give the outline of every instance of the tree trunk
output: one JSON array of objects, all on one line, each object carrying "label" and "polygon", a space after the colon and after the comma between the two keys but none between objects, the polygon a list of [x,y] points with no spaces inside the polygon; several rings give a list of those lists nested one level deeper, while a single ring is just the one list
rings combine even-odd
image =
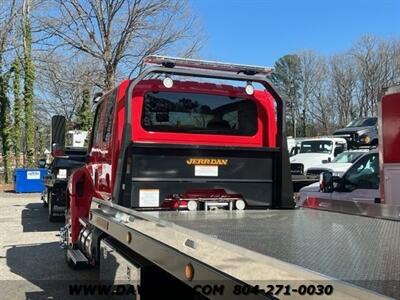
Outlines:
[{"label": "tree trunk", "polygon": [[29,167],[33,167],[35,163],[34,136],[34,131],[35,127],[33,115],[33,101],[34,94],[33,87],[35,78],[34,67],[31,56],[32,46],[31,26],[29,18],[29,0],[24,0],[23,14],[22,25],[23,37],[24,59],[24,89],[25,111],[25,132],[26,148],[27,164]]},{"label": "tree trunk", "polygon": [[106,75],[104,82],[106,91],[111,89],[114,88],[115,84],[115,69],[111,62],[105,65],[105,70],[106,72],[105,77]]},{"label": "tree trunk", "polygon": [[10,171],[11,171],[9,158],[9,154],[11,146],[11,140],[10,142],[11,134],[11,125],[10,108],[10,104],[9,100],[7,96],[8,82],[7,75],[0,75],[0,130],[2,142],[2,147],[3,151],[2,151],[4,171],[4,179],[5,183],[9,183],[10,177]]},{"label": "tree trunk", "polygon": [[14,147],[15,165],[17,169],[20,165],[21,142],[22,134],[21,130],[22,120],[22,101],[20,95],[20,62],[17,56],[13,64],[13,70],[14,74],[13,79],[13,84],[14,106],[14,112],[13,141]]}]

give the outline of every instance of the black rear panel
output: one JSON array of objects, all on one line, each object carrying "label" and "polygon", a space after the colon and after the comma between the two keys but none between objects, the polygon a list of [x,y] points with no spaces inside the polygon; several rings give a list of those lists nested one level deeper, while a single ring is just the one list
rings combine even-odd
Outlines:
[{"label": "black rear panel", "polygon": [[[277,186],[276,180],[278,173],[274,164],[279,153],[279,148],[259,148],[255,149],[199,146],[185,146],[150,144],[132,144],[130,151],[131,162],[127,164],[125,183],[126,193],[121,204],[127,207],[145,207],[146,192],[153,193],[151,198],[158,194],[159,206],[168,194],[180,194],[192,189],[200,190],[222,189],[231,194],[240,194],[246,200],[248,207],[272,207]],[[154,205],[154,199],[149,201]]]}]

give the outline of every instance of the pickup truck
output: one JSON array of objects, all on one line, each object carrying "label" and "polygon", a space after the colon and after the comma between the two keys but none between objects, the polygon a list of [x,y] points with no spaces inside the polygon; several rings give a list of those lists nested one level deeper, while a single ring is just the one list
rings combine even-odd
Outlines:
[{"label": "pickup truck", "polygon": [[378,117],[369,117],[367,118],[362,118],[356,119],[350,122],[345,128],[339,129],[334,132],[334,135],[345,138],[347,141],[349,148],[358,148],[363,146],[374,147],[378,146]]},{"label": "pickup truck", "polygon": [[318,165],[322,163],[331,161],[338,155],[347,149],[347,144],[345,139],[341,138],[334,138],[323,137],[317,138],[305,139],[301,141],[300,146],[299,153],[295,155],[290,157],[291,171],[291,175],[306,175],[308,168]]},{"label": "pickup truck", "polygon": [[320,137],[316,138],[303,139],[297,147],[297,154],[290,156],[290,163],[293,185],[294,192],[298,192],[301,188],[317,181],[318,179],[314,173],[308,174],[308,169],[314,167],[318,166],[323,163],[329,163],[338,155],[347,149],[347,144],[345,139],[333,137]]},{"label": "pickup truck", "polygon": [[311,167],[309,167],[306,173],[307,176],[316,176],[319,180],[319,175],[323,172],[328,171],[332,172],[334,176],[338,176],[341,177],[352,165],[358,158],[368,151],[367,149],[362,149],[356,150],[345,151],[340,154],[334,158],[332,162],[327,162]]},{"label": "pickup truck", "polygon": [[323,175],[327,176],[333,180],[324,188],[321,187],[321,182],[317,182],[302,188],[299,192],[297,204],[301,206],[308,197],[313,197],[336,200],[353,201],[363,201],[375,203],[379,203],[380,196],[379,187],[379,155],[377,151],[373,150],[362,155],[341,177],[336,175],[329,171],[325,171]]}]

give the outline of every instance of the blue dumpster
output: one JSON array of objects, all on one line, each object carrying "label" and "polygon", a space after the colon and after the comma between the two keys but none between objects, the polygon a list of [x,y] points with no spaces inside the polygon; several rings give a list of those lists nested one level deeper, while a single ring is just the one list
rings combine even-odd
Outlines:
[{"label": "blue dumpster", "polygon": [[42,192],[44,189],[44,177],[48,174],[48,170],[44,168],[19,168],[14,170],[14,191],[17,193],[25,193]]}]

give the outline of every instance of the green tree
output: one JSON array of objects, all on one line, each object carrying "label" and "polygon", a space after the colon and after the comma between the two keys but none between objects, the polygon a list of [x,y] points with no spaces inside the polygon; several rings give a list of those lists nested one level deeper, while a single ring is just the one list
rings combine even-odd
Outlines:
[{"label": "green tree", "polygon": [[82,96],[82,103],[80,108],[77,114],[76,123],[77,129],[82,130],[90,130],[92,123],[92,114],[90,108],[90,92],[86,87],[83,91]]},{"label": "green tree", "polygon": [[21,69],[20,62],[18,56],[14,60],[12,67],[13,71],[13,86],[12,84],[14,99],[14,105],[13,116],[14,122],[12,140],[13,140],[15,160],[15,166],[19,168],[19,158],[21,151],[22,128],[23,116],[23,105],[21,97],[20,77],[20,73]]},{"label": "green tree", "polygon": [[279,90],[287,104],[288,114],[288,118],[290,122],[290,126],[293,131],[293,136],[296,137],[297,135],[297,119],[300,113],[299,98],[300,94],[301,72],[300,63],[300,59],[298,55],[285,55],[276,62],[274,67],[274,71],[271,77],[272,82]]},{"label": "green tree", "polygon": [[[12,146],[11,136],[12,126],[10,108],[10,102],[7,94],[8,92],[8,84],[10,71],[5,73],[0,75],[0,126],[1,130],[2,150],[4,170],[4,179],[5,183],[9,183],[10,177],[11,168],[10,163],[10,150]],[[1,64],[0,65],[0,71],[1,69]],[[0,61],[1,62],[1,57]]]},{"label": "green tree", "polygon": [[29,0],[25,0],[23,6],[22,29],[23,42],[24,58],[24,93],[25,115],[24,113],[25,121],[25,135],[26,145],[27,165],[33,167],[34,165],[34,151],[34,132],[35,128],[33,112],[34,85],[35,75],[34,67],[31,54],[32,50],[32,42],[31,25],[29,15]]}]

